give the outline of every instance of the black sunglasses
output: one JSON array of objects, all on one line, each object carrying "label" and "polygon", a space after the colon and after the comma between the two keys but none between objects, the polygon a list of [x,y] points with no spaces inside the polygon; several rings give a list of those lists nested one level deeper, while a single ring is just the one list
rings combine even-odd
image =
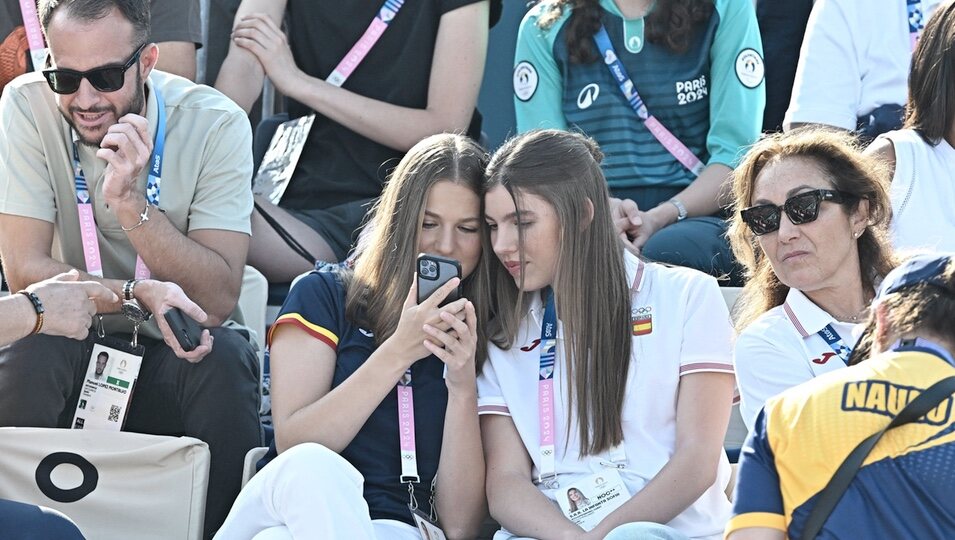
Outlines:
[{"label": "black sunglasses", "polygon": [[86,78],[95,89],[101,92],[113,92],[122,88],[125,80],[125,73],[133,64],[137,62],[147,43],[143,43],[123,65],[111,65],[97,68],[83,72],[67,69],[44,69],[43,73],[52,91],[59,94],[71,94],[77,91],[83,79]]},{"label": "black sunglasses", "polygon": [[851,195],[840,191],[824,189],[818,189],[793,196],[786,200],[782,206],[767,204],[749,207],[740,211],[741,218],[749,227],[755,235],[759,236],[779,230],[781,217],[783,210],[794,225],[799,225],[811,222],[818,218],[820,203],[824,201],[829,201],[841,204],[846,203],[855,198]]}]

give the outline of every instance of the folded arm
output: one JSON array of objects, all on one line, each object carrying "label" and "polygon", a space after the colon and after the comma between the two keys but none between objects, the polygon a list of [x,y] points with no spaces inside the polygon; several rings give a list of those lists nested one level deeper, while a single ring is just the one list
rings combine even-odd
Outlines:
[{"label": "folded arm", "polygon": [[[476,102],[484,69],[488,32],[488,2],[484,1],[452,10],[441,17],[429,81],[427,106],[423,109],[404,107],[366,97],[305,74],[295,64],[285,35],[280,28],[280,17],[275,16],[273,4],[268,12],[237,14],[231,51],[242,48],[246,54],[235,53],[235,71],[241,74],[242,83],[218,87],[248,109],[254,96],[240,96],[234,89],[240,85],[255,87],[256,77],[250,85],[245,69],[255,77],[263,69],[280,92],[369,139],[404,152],[426,136],[444,132],[464,132],[468,127]],[[258,59],[258,67],[250,67],[250,55]],[[225,82],[221,74],[218,80]]]}]

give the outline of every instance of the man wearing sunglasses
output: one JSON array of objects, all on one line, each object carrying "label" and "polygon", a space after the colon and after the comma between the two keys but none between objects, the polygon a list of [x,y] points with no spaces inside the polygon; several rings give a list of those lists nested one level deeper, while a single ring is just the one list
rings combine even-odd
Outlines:
[{"label": "man wearing sunglasses", "polygon": [[[119,297],[119,301],[96,300],[97,312],[104,317],[85,341],[36,334],[0,351],[0,425],[70,427],[93,346],[103,334],[123,340],[128,347],[144,346],[142,366],[123,429],[130,431],[194,436],[208,443],[212,455],[205,526],[207,535],[213,533],[226,515],[238,490],[245,451],[259,444],[257,359],[249,342],[236,331],[221,327],[236,306],[250,235],[251,132],[244,112],[217,91],[153,70],[159,57],[156,45],[147,41],[150,20],[148,0],[41,0],[38,13],[51,53],[44,73],[22,75],[7,86],[0,101],[0,250],[11,291],[74,268],[83,272],[82,278],[99,281]],[[184,351],[161,315],[176,306],[207,327],[194,351]],[[190,298],[202,309],[191,309]]]}]

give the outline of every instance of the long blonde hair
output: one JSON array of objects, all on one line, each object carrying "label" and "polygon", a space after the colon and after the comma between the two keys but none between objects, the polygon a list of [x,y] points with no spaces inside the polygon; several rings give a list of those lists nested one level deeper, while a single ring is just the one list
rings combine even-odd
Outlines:
[{"label": "long blonde hair", "polygon": [[[478,144],[466,137],[454,134],[438,134],[424,139],[410,149],[392,173],[370,214],[369,225],[371,232],[359,244],[353,257],[355,263],[353,272],[344,274],[347,284],[346,301],[346,318],[372,329],[379,345],[395,332],[403,305],[414,276],[418,242],[429,190],[439,181],[450,181],[466,186],[480,197],[484,170],[488,155]],[[478,341],[476,361],[478,371],[486,357],[488,304],[486,261],[483,255],[473,273],[463,280],[464,295],[474,303],[478,325]],[[487,232],[481,226],[482,246]]]},{"label": "long blonde hair", "polygon": [[[630,299],[622,246],[614,231],[610,215],[606,182],[599,164],[602,154],[593,140],[582,135],[559,130],[534,130],[510,139],[492,157],[488,166],[485,190],[503,185],[519,210],[522,194],[533,194],[546,200],[554,209],[560,223],[557,266],[553,288],[565,334],[565,367],[570,382],[569,419],[575,404],[580,434],[580,451],[585,454],[596,454],[622,442],[622,411],[631,352]],[[513,347],[519,324],[525,313],[527,300],[500,264],[489,265],[495,310],[491,333],[493,342],[504,350]],[[524,232],[519,229],[520,256],[523,263]],[[593,204],[593,220],[587,225],[591,210],[586,201]],[[492,251],[488,245],[485,249],[489,257]]]},{"label": "long blonde hair", "polygon": [[837,190],[850,194],[853,200],[844,209],[850,213],[856,210],[861,200],[868,200],[868,226],[857,240],[862,283],[865,290],[873,290],[875,281],[896,266],[896,261],[887,238],[887,228],[892,213],[887,191],[888,178],[887,169],[875,158],[862,154],[858,141],[852,135],[826,128],[806,127],[784,134],[777,134],[764,138],[753,146],[733,173],[733,213],[728,235],[732,249],[737,259],[744,267],[747,280],[735,309],[736,328],[739,332],[768,310],[783,303],[789,291],[789,287],[780,282],[769,261],[758,244],[757,238],[740,217],[740,210],[751,205],[757,178],[764,169],[783,160],[795,158],[807,159],[817,166]]}]

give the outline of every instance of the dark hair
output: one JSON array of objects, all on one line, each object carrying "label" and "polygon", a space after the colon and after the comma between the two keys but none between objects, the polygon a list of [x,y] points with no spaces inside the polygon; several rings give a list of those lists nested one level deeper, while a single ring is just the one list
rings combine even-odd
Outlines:
[{"label": "dark hair", "polygon": [[[439,181],[449,181],[467,187],[480,197],[487,154],[475,141],[462,135],[447,133],[430,136],[419,142],[406,153],[389,177],[380,196],[368,216],[369,233],[360,240],[354,254],[354,271],[342,273],[347,284],[346,301],[346,318],[372,330],[377,343],[381,344],[394,333],[400,318],[403,303],[414,278],[418,242],[429,191]],[[474,305],[478,326],[477,347],[475,361],[478,373],[486,356],[487,343],[486,328],[489,299],[487,284],[486,257],[482,255],[474,271],[462,283],[464,294]],[[482,226],[479,230],[483,247],[486,243],[486,228]]]},{"label": "dark hair", "polygon": [[[581,134],[558,130],[533,130],[512,138],[493,154],[488,165],[485,192],[500,186],[506,189],[519,210],[522,196],[529,194],[540,197],[554,208],[560,227],[556,275],[552,285],[565,334],[565,368],[568,374],[568,414],[574,406],[579,428],[580,453],[594,455],[622,441],[622,409],[631,355],[630,298],[622,246],[611,221],[607,184],[600,166],[602,154],[593,140]],[[525,297],[501,264],[490,264],[494,317],[491,332],[493,342],[504,350],[513,347],[525,307]],[[524,262],[524,231],[518,227],[519,253]],[[587,224],[590,213],[587,200],[593,204],[593,219]],[[485,253],[489,256],[494,250],[486,244]],[[600,272],[592,272],[599,260]]]},{"label": "dark hair", "polygon": [[[714,9],[712,0],[656,0],[646,18],[646,41],[664,46],[674,52],[681,54],[687,51],[694,33],[699,25],[710,18]],[[550,0],[538,22],[540,28],[548,28],[559,19],[566,5],[573,9],[567,25],[566,39],[571,63],[585,64],[595,62],[599,57],[592,39],[600,27],[602,10],[598,0]]]},{"label": "dark hair", "polygon": [[949,133],[955,120],[955,2],[951,2],[939,8],[929,20],[920,38],[912,57],[908,86],[909,96],[903,127],[916,130],[928,144],[935,146]]},{"label": "dark hair", "polygon": [[48,40],[48,28],[54,13],[62,7],[71,18],[86,22],[92,22],[107,17],[115,7],[134,27],[135,45],[145,43],[150,36],[150,5],[148,0],[40,0],[38,6],[38,16],[45,35]]},{"label": "dark hair", "polygon": [[789,291],[789,287],[780,282],[767,258],[758,244],[756,236],[742,220],[739,211],[751,205],[757,179],[764,169],[783,160],[792,159],[805,159],[814,164],[836,189],[849,194],[853,200],[844,207],[849,214],[856,210],[861,200],[868,200],[868,226],[857,240],[862,284],[865,290],[873,290],[876,280],[884,276],[897,264],[887,237],[887,232],[891,211],[887,190],[887,171],[878,159],[862,154],[858,140],[848,133],[813,126],[809,126],[786,133],[775,134],[761,140],[752,146],[733,173],[733,213],[728,235],[735,256],[744,267],[747,280],[735,311],[738,331],[746,327],[764,312],[783,303]]},{"label": "dark hair", "polygon": [[[950,259],[938,279],[948,284],[947,288],[924,282],[901,289],[875,301],[874,304],[885,306],[887,313],[888,330],[895,336],[922,331],[930,333],[955,345],[955,327],[952,323],[955,319],[955,287],[955,263]],[[870,358],[874,342],[877,316],[875,308],[870,310],[870,315],[866,327],[854,349],[850,358],[850,366]]]}]

